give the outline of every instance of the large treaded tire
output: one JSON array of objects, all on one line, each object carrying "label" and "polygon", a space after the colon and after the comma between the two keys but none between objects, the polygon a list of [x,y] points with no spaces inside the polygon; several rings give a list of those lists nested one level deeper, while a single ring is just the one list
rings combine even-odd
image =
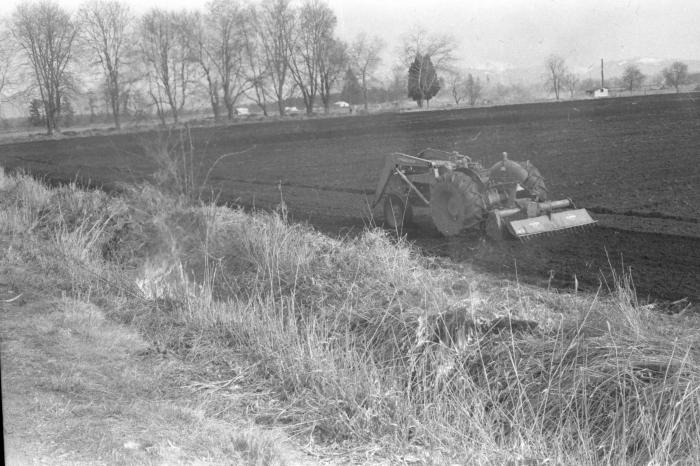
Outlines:
[{"label": "large treaded tire", "polygon": [[430,212],[434,224],[441,233],[446,236],[455,236],[467,229],[475,227],[483,222],[486,212],[479,185],[470,177],[463,172],[445,172],[430,188]]}]

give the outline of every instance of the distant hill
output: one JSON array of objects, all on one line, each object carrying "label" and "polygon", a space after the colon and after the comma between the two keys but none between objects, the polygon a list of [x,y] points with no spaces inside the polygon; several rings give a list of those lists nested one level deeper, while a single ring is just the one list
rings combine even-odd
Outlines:
[{"label": "distant hill", "polygon": [[[466,70],[474,75],[480,77],[483,81],[487,76],[490,81],[507,85],[516,84],[528,85],[542,82],[545,78],[545,71],[544,64],[540,63],[525,67],[511,67],[502,63],[485,63]],[[700,73],[700,60],[676,59],[664,59],[645,57],[639,57],[623,60],[605,60],[605,77],[610,79],[621,77],[627,65],[635,65],[648,77],[653,77],[659,75],[663,69],[669,66],[676,61],[682,61],[688,65],[688,69],[691,74]],[[600,65],[598,61],[588,67],[574,66],[570,69],[582,79],[591,78],[596,80],[600,78]]]}]

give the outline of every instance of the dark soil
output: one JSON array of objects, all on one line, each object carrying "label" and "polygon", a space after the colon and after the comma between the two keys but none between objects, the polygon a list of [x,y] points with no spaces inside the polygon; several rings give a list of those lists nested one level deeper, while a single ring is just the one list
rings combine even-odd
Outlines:
[{"label": "dark soil", "polygon": [[[684,297],[700,299],[700,94],[692,93],[485,108],[286,121],[190,129],[197,155],[194,171],[203,175],[221,154],[244,151],[222,159],[210,174],[209,185],[223,201],[268,208],[284,200],[297,219],[306,220],[333,234],[355,231],[370,223],[380,211],[369,207],[385,154],[396,151],[413,154],[427,147],[464,152],[488,166],[498,161],[505,150],[513,160],[531,160],[545,176],[552,198],[571,197],[579,207],[587,207],[602,226],[586,233],[537,240],[522,244],[516,242],[494,243],[462,239],[448,241],[437,236],[424,218],[409,234],[426,251],[471,262],[474,266],[527,281],[552,286],[572,287],[575,276],[580,288],[596,289],[602,277],[631,268],[640,296],[674,300]],[[0,146],[0,164],[9,169],[21,168],[55,181],[77,180],[108,188],[118,187],[119,183],[149,179],[158,166],[146,151],[163,134],[145,132],[137,133],[8,144]],[[180,135],[172,133],[170,142]]]}]

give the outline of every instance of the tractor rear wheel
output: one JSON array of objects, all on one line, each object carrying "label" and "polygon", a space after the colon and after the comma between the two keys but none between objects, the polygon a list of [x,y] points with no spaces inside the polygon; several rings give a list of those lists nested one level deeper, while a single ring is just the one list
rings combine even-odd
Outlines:
[{"label": "tractor rear wheel", "polygon": [[446,172],[430,188],[430,209],[432,220],[439,231],[446,236],[454,236],[466,229],[472,228],[478,225],[483,221],[486,211],[479,186],[473,179],[463,172]]},{"label": "tractor rear wheel", "polygon": [[383,211],[385,224],[388,228],[400,231],[409,223],[411,222],[413,214],[411,205],[404,200],[401,196],[393,193],[385,194],[384,207]]}]

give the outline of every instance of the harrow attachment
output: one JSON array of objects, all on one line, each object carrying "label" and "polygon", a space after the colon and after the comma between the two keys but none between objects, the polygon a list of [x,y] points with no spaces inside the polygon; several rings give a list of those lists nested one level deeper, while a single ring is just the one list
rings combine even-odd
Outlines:
[{"label": "harrow attachment", "polygon": [[[568,199],[551,203],[545,203],[544,209],[547,213],[538,216],[508,221],[508,214],[515,211],[516,209],[501,211],[497,210],[492,213],[503,227],[500,228],[506,228],[510,235],[521,240],[527,240],[541,236],[551,236],[555,234],[583,231],[596,223],[586,209],[574,209],[558,211],[548,210],[554,208],[562,208],[573,207],[573,203]],[[521,209],[517,209],[517,214],[521,214]]]},{"label": "harrow attachment", "polygon": [[390,154],[387,158],[377,186],[373,208],[384,198],[384,222],[392,228],[400,228],[412,218],[414,208],[427,207],[436,228],[446,236],[455,236],[468,229],[480,228],[490,236],[501,238],[506,235],[525,241],[540,236],[582,230],[597,223],[585,209],[577,209],[570,199],[547,201],[548,193],[540,172],[528,162],[523,164],[509,160],[507,154],[503,152],[503,159],[488,169],[466,155],[427,148],[416,156],[398,153]]}]

